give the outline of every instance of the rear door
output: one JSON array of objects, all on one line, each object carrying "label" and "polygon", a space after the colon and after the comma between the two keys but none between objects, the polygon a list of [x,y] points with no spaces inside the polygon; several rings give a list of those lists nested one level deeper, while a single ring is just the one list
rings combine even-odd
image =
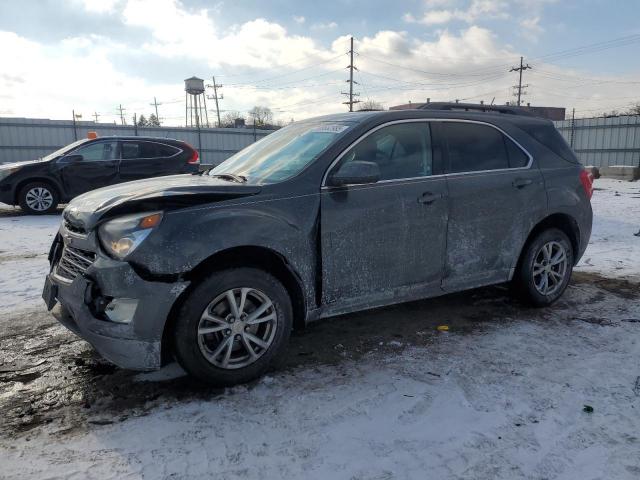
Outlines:
[{"label": "rear door", "polygon": [[[81,147],[69,153],[69,157],[63,157],[58,161],[65,190],[70,198],[92,190],[117,183],[118,171],[118,163],[117,140],[100,140]],[[82,155],[82,160],[69,160],[76,155]]]},{"label": "rear door", "polygon": [[123,182],[140,179],[180,173],[180,167],[179,156],[182,150],[174,146],[158,142],[139,140],[121,140],[121,159],[119,171],[120,181]]},{"label": "rear door", "polygon": [[546,208],[546,194],[542,177],[538,168],[533,166],[533,159],[512,139],[492,125],[476,122],[439,121],[437,128],[446,152],[446,166],[449,194],[449,216],[445,268],[443,286],[446,290],[456,290],[505,281],[509,279],[527,235],[533,223]]},{"label": "rear door", "polygon": [[346,152],[327,175],[348,161],[370,161],[378,163],[381,173],[380,181],[372,184],[335,187],[323,187],[321,198],[321,243],[323,303],[329,307],[335,302],[337,311],[359,305],[378,305],[426,295],[432,290],[439,290],[442,274],[448,209],[446,179],[442,176],[434,176],[439,170],[438,162],[434,160],[429,124],[425,121],[399,123],[376,129]]}]

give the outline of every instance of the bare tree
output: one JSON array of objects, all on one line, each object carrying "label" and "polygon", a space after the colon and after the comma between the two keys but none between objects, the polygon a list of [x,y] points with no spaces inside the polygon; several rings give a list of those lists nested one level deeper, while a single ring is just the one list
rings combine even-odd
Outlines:
[{"label": "bare tree", "polygon": [[233,128],[235,125],[237,119],[245,119],[241,113],[237,111],[228,111],[222,116],[221,121],[221,127],[228,128]]},{"label": "bare tree", "polygon": [[628,114],[631,115],[640,115],[640,103],[636,103],[634,106],[629,109]]},{"label": "bare tree", "polygon": [[264,126],[270,124],[273,120],[273,114],[269,107],[262,106],[255,106],[249,111],[249,115],[253,121],[256,126]]},{"label": "bare tree", "polygon": [[384,106],[379,102],[376,101],[372,99],[368,99],[360,103],[360,105],[358,109],[360,111],[377,111],[384,110]]}]

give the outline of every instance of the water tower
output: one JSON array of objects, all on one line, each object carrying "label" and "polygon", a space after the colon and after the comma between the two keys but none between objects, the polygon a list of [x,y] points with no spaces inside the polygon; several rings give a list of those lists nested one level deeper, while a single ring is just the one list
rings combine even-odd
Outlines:
[{"label": "water tower", "polygon": [[203,80],[194,76],[185,80],[185,126],[190,127],[209,127],[206,103],[205,89]]}]

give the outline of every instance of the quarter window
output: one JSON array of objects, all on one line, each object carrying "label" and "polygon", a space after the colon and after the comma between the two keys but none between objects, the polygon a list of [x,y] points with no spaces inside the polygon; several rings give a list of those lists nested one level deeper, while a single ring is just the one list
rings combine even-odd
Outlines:
[{"label": "quarter window", "polygon": [[374,132],[366,137],[345,154],[345,159],[344,163],[354,161],[366,161],[378,163],[382,180],[388,180],[419,177],[432,175],[433,167],[433,159],[429,124],[425,122],[408,122],[388,126]]},{"label": "quarter window", "polygon": [[512,168],[518,168],[525,167],[529,162],[529,157],[525,154],[521,148],[516,145],[513,141],[505,136],[503,136],[505,144],[507,149],[509,160],[509,166]]},{"label": "quarter window", "polygon": [[83,157],[83,161],[100,161],[113,160],[117,158],[117,142],[97,142],[78,149],[70,153],[84,156]]}]

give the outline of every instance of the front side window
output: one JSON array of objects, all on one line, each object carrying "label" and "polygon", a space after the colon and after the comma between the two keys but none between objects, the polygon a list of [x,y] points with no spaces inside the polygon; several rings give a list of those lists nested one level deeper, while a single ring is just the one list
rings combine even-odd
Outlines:
[{"label": "front side window", "polygon": [[234,155],[208,172],[212,176],[227,174],[232,174],[246,178],[247,183],[276,183],[292,177],[300,172],[317,158],[328,147],[352,125],[346,122],[302,122],[292,124],[269,135]]},{"label": "front side window", "polygon": [[472,172],[522,167],[528,164],[528,156],[511,140],[498,130],[488,125],[458,122],[441,122],[442,137],[447,147],[449,164],[448,173]]},{"label": "front side window", "polygon": [[114,142],[101,142],[93,143],[84,147],[82,147],[72,152],[72,154],[83,155],[83,161],[104,161],[117,159],[117,142],[113,141]]},{"label": "front side window", "polygon": [[342,164],[353,161],[365,161],[377,163],[380,170],[380,180],[390,180],[428,176],[433,174],[433,159],[429,124],[425,122],[407,122],[384,127],[374,132],[363,139],[344,155]]}]

